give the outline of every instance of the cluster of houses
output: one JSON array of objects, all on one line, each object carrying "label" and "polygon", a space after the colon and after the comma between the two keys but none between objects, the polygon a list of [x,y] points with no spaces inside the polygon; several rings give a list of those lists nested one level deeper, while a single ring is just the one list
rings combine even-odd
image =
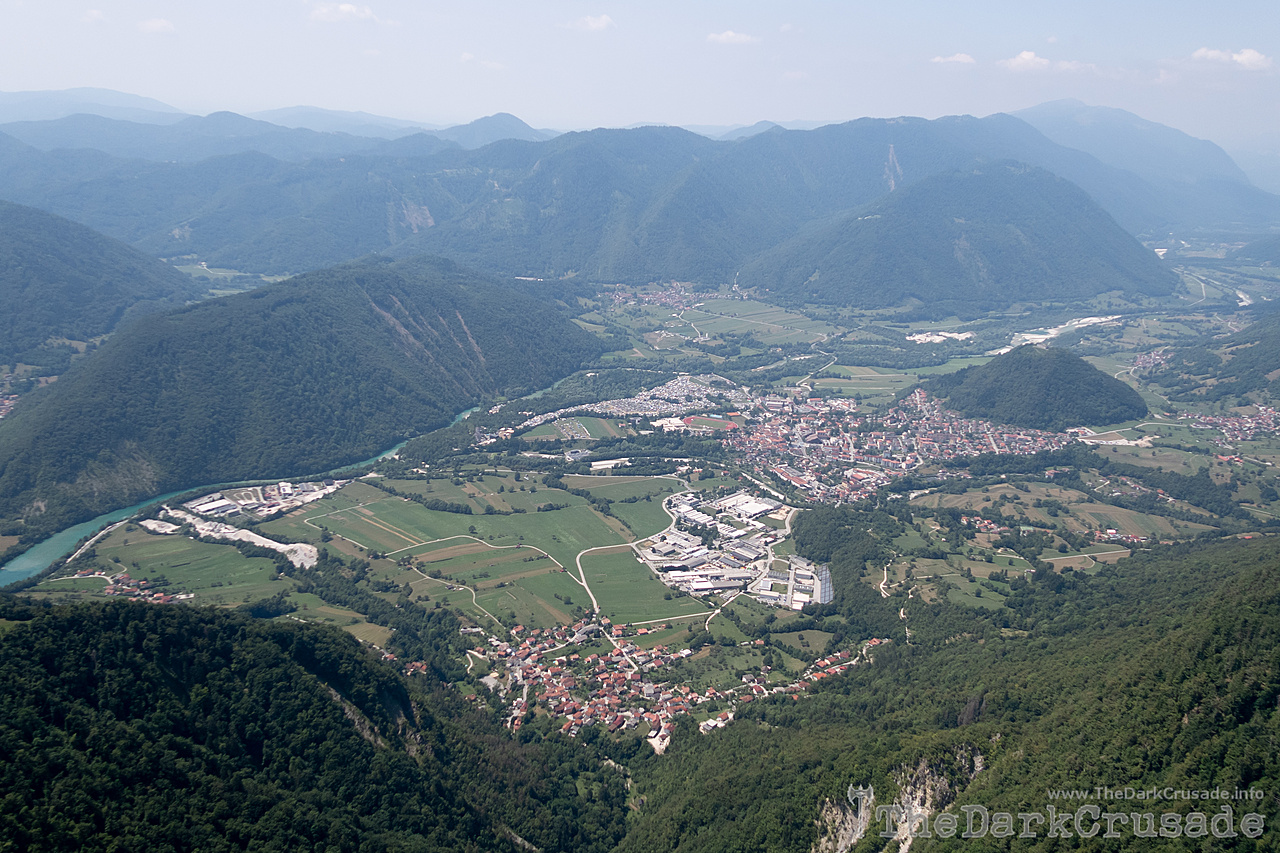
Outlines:
[{"label": "cluster of houses", "polygon": [[[660,645],[645,649],[630,641],[616,642],[612,651],[584,653],[575,646],[593,644],[623,627],[623,633],[639,632],[630,626],[615,626],[605,619],[552,628],[527,630],[521,625],[512,629],[510,642],[489,636],[488,647],[478,645],[470,654],[488,659],[494,670],[482,680],[492,690],[512,699],[506,725],[519,730],[530,712],[547,714],[560,722],[560,730],[573,737],[586,726],[599,725],[611,732],[643,729],[651,746],[659,753],[665,750],[679,716],[692,713],[705,703],[717,703],[700,726],[704,733],[732,721],[736,706],[770,694],[798,694],[812,683],[848,670],[871,648],[885,641],[872,638],[860,652],[845,650],[814,662],[795,682],[770,685],[767,672],[743,674],[740,684],[724,690],[709,686],[700,690],[661,677],[671,666],[694,655],[688,648],[676,650]],[[426,668],[417,661],[407,666],[407,675]],[[763,647],[764,639],[747,642]]]},{"label": "cluster of houses", "polygon": [[1061,448],[1074,439],[1071,435],[992,424],[982,420],[965,418],[944,408],[919,388],[889,410],[879,413],[858,413],[856,405],[848,399],[761,397],[753,400],[752,419],[747,428],[728,435],[726,441],[756,472],[769,474],[792,485],[810,500],[835,503],[855,501],[870,495],[894,478],[928,464],[945,464],[956,459],[985,453],[1028,454]]},{"label": "cluster of houses", "polygon": [[1258,405],[1253,415],[1210,415],[1187,412],[1183,412],[1178,415],[1179,420],[1188,420],[1193,428],[1212,429],[1221,432],[1227,442],[1248,441],[1260,435],[1274,435],[1280,433],[1280,413],[1273,407]]},{"label": "cluster of houses", "polygon": [[599,724],[612,731],[647,725],[647,733],[657,751],[662,751],[674,728],[673,717],[690,712],[695,705],[725,697],[711,687],[700,694],[685,685],[671,687],[652,681],[652,675],[694,654],[688,649],[672,651],[661,645],[646,650],[631,642],[616,642],[611,652],[583,654],[577,652],[555,655],[569,647],[598,641],[601,637],[626,634],[626,629],[601,618],[600,623],[581,621],[570,626],[526,631],[521,625],[512,629],[512,643],[489,637],[489,648],[479,646],[472,651],[505,670],[504,680],[491,676],[485,681],[492,689],[518,696],[512,703],[508,724],[518,730],[528,711],[535,706],[563,722],[560,729],[573,736],[585,726]]},{"label": "cluster of houses", "polygon": [[132,578],[128,573],[121,573],[111,576],[101,572],[86,569],[75,573],[74,578],[99,577],[107,581],[103,591],[103,595],[125,597],[132,601],[146,601],[154,603],[169,603],[193,598],[195,594],[187,593],[176,594],[164,592],[160,589],[152,587],[149,580]]},{"label": "cluster of houses", "polygon": [[1010,528],[989,519],[979,516],[962,515],[960,519],[961,524],[972,528],[982,533],[997,534],[1008,532]]}]

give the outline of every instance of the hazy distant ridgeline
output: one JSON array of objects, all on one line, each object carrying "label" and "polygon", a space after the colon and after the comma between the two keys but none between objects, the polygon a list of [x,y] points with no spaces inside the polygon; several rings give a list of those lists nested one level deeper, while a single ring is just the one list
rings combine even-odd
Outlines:
[{"label": "hazy distant ridgeline", "polygon": [[1104,373],[1065,349],[1052,348],[1044,349],[1026,345],[999,356],[985,364],[934,377],[923,384],[927,391],[946,399],[948,406],[966,415],[1028,428],[1058,431],[1087,424],[1113,424],[1146,416],[1148,410],[1140,395],[1129,385]]},{"label": "hazy distant ridgeline", "polygon": [[0,201],[0,364],[9,364],[52,339],[86,341],[108,334],[129,318],[178,306],[197,295],[198,290],[189,277],[131,247],[69,220],[32,208]]},{"label": "hazy distant ridgeline", "polygon": [[599,352],[599,341],[548,306],[440,260],[356,264],[315,273],[130,324],[45,392],[31,398],[0,426],[0,516],[25,515],[30,526],[51,528],[172,489],[237,479],[314,473],[366,458],[404,438],[439,427],[486,393],[518,394],[547,386]]},{"label": "hazy distant ridgeline", "polygon": [[[935,175],[968,168],[976,161],[1012,160],[1040,167],[1077,184],[1130,233],[1231,224],[1258,227],[1280,220],[1280,199],[1240,183],[1183,183],[1157,173],[1143,177],[1056,143],[1016,117],[861,120],[806,131],[771,130],[730,142],[719,142],[676,128],[653,127],[565,134],[545,141],[504,140],[470,151],[422,134],[389,141],[294,130],[225,114],[159,127],[121,123],[132,144],[177,154],[188,134],[193,152],[210,145],[228,154],[191,163],[124,160],[85,150],[42,150],[0,135],[0,195],[68,215],[160,257],[194,255],[211,263],[254,272],[285,273],[317,268],[373,252],[400,254],[439,253],[497,273],[553,277],[572,274],[591,280],[644,282],[659,279],[728,282],[750,259],[805,231]],[[301,161],[285,162],[249,149],[255,145]],[[53,132],[27,124],[24,136]],[[226,133],[243,125],[243,139]]]},{"label": "hazy distant ridgeline", "polygon": [[1114,290],[1153,296],[1170,294],[1178,283],[1176,277],[1077,187],[1042,170],[1007,163],[987,165],[925,179],[896,192],[839,221],[794,238],[744,267],[739,283],[768,290],[787,302],[886,307],[910,299],[964,314],[1023,301],[1074,301]]}]

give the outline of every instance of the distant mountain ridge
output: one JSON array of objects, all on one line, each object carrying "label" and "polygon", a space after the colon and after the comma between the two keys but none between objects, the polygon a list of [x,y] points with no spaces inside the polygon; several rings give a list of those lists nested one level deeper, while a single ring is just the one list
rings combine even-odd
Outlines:
[{"label": "distant mountain ridge", "polygon": [[234,479],[312,474],[364,459],[404,438],[446,425],[455,414],[488,394],[522,394],[547,386],[599,353],[600,343],[553,308],[438,258],[349,264],[145,319],[123,329],[41,394],[34,395],[0,424],[0,517],[24,516],[29,527],[54,528],[167,491]]},{"label": "distant mountain ridge", "polygon": [[[391,140],[290,130],[226,114],[187,120],[172,128],[153,128],[127,149],[139,156],[163,134],[203,133],[192,147],[229,153],[189,162],[168,142],[148,153],[181,163],[116,159],[87,149],[43,151],[0,134],[0,196],[40,206],[90,225],[160,257],[190,256],[238,270],[279,274],[319,268],[373,252],[402,256],[434,252],[501,275],[569,276],[607,282],[669,280],[728,282],[751,260],[789,240],[930,177],[1006,159],[1041,168],[1077,185],[1130,234],[1166,233],[1173,228],[1250,227],[1256,231],[1280,220],[1280,199],[1243,184],[1190,185],[1149,180],[1054,142],[1013,116],[867,119],[805,131],[775,129],[724,143],[669,126],[569,133],[547,140],[503,139],[473,150],[465,133],[454,143],[423,132]],[[496,116],[473,125],[467,133],[497,126],[499,136],[532,130],[512,117]],[[83,132],[81,145],[111,133]],[[274,146],[275,157],[244,149],[256,147]]]},{"label": "distant mountain ridge", "polygon": [[1125,110],[1087,105],[1077,100],[1068,99],[1050,102],[1010,113],[1034,127],[1054,142],[1087,152],[1107,164],[1128,170],[1147,178],[1159,178],[1187,182],[1219,180],[1248,184],[1249,178],[1224,150],[1210,141],[1199,139],[1167,126],[1147,120]]},{"label": "distant mountain ridge", "polygon": [[254,152],[290,162],[378,152],[390,141],[417,134],[433,141],[432,152],[456,145],[469,151],[503,140],[544,141],[555,137],[556,132],[536,130],[514,116],[502,112],[460,126],[430,130],[406,122],[395,125],[372,125],[358,118],[364,114],[332,114],[320,110],[280,111],[292,127],[224,111],[202,116],[179,116],[165,124],[79,113],[46,120],[31,120],[0,123],[0,131],[40,150],[81,149],[100,151],[115,157],[156,161],[197,162],[213,157]]},{"label": "distant mountain ridge", "polygon": [[102,88],[74,88],[65,90],[0,92],[0,123],[23,121],[46,121],[79,114],[90,114],[115,119],[156,124],[169,124],[185,118],[188,114],[158,100]]},{"label": "distant mountain ridge", "polygon": [[965,171],[933,176],[901,189],[833,224],[798,236],[747,264],[739,276],[739,284],[761,288],[786,301],[882,308],[913,300],[946,314],[956,312],[965,315],[1021,302],[1074,301],[1113,291],[1154,296],[1171,293],[1177,278],[1075,186],[1040,169],[1005,163],[976,165]]}]

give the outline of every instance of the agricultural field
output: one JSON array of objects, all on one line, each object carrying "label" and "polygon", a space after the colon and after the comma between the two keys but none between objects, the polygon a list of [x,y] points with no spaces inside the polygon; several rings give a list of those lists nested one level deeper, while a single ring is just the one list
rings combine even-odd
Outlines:
[{"label": "agricultural field", "polygon": [[[1074,490],[1037,483],[1021,484],[1026,491],[1007,485],[990,486],[986,491],[974,490],[957,495],[947,494],[924,495],[912,502],[918,505],[932,507],[954,507],[973,512],[994,506],[1013,523],[1024,518],[1024,523],[1049,526],[1062,524],[1072,532],[1113,529],[1122,534],[1155,538],[1168,537],[1211,529],[1210,525],[1181,521],[1113,506],[1092,500],[1087,494]],[[1065,509],[1055,510],[1050,507],[1035,507],[1035,501],[1060,501]]]},{"label": "agricultural field", "polygon": [[[440,480],[427,481],[389,480],[384,484],[402,492],[474,507],[471,515],[432,510],[364,483],[353,483],[334,495],[263,526],[263,534],[321,542],[324,535],[353,544],[358,555],[376,552],[394,560],[406,559],[416,577],[390,571],[380,560],[374,568],[397,585],[410,582],[415,599],[425,596],[459,607],[476,618],[489,617],[541,627],[570,623],[591,600],[576,578],[576,557],[586,549],[625,544],[637,537],[616,519],[602,516],[583,498],[507,474],[489,473],[472,481]],[[626,550],[621,555],[596,552],[582,557],[588,580],[605,615],[617,613],[616,621],[645,621],[702,612],[707,607],[689,598],[666,600],[668,590]],[[671,478],[605,477],[570,477],[568,485],[618,500],[649,495],[652,500],[613,504],[614,511],[639,529],[657,532],[670,524],[658,496],[680,489],[682,484]],[[551,512],[536,512],[536,506],[551,503],[568,506]],[[516,507],[527,511],[504,515]],[[487,515],[481,507],[495,508]]]},{"label": "agricultural field", "polygon": [[600,604],[601,612],[615,623],[647,622],[701,613],[709,613],[710,609],[703,602],[669,589],[637,558],[629,546],[582,555],[581,562],[587,582]]},{"label": "agricultural field", "polygon": [[[75,571],[91,570],[111,575],[127,572],[135,581],[147,580],[151,588],[170,594],[193,593],[195,604],[232,606],[269,597],[283,590],[293,590],[294,582],[278,575],[274,562],[264,558],[246,558],[233,546],[201,542],[179,535],[154,535],[130,523],[116,529],[94,545],[94,558],[78,560],[72,567]],[[101,593],[107,582],[104,578],[54,578],[43,582],[35,591],[40,595],[60,595],[64,593]]]}]

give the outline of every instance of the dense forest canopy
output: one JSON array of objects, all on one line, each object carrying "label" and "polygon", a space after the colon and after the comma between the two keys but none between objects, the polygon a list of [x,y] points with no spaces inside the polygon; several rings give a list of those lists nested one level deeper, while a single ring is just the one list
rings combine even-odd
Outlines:
[{"label": "dense forest canopy", "polygon": [[[185,850],[516,851],[519,839],[549,851],[605,851],[622,835],[622,774],[602,770],[599,756],[564,743],[523,746],[501,736],[492,722],[422,675],[409,684],[345,633],[287,621],[269,622],[219,610],[127,604],[39,608],[0,598],[0,615],[8,628],[0,642],[0,850]],[[581,797],[577,786],[584,775],[593,781],[594,797]]]},{"label": "dense forest canopy", "polygon": [[1140,395],[1129,385],[1102,372],[1068,350],[1024,345],[981,365],[938,376],[923,383],[926,390],[945,399],[949,407],[969,416],[1028,428],[1061,431],[1071,427],[1109,425],[1145,416],[1148,410]]},{"label": "dense forest canopy", "polygon": [[87,342],[105,335],[133,317],[180,306],[199,294],[190,278],[166,264],[84,226],[34,208],[0,201],[0,365],[39,360],[40,356],[31,351],[58,339]]},{"label": "dense forest canopy", "polygon": [[28,524],[46,529],[167,491],[236,479],[313,474],[367,458],[403,439],[439,427],[483,395],[527,393],[550,384],[599,352],[599,342],[552,307],[440,260],[418,259],[394,263],[376,260],[309,274],[250,292],[202,303],[131,324],[47,391],[28,400],[0,428],[0,514],[27,516]]},{"label": "dense forest canopy", "polygon": [[1177,279],[1077,187],[1044,171],[1009,163],[980,165],[962,172],[933,176],[895,192],[834,224],[799,236],[744,267],[739,282],[759,287],[788,302],[880,308],[913,301],[950,310],[992,309],[1027,301],[1073,301],[1112,291],[1153,296],[1170,294]]}]

